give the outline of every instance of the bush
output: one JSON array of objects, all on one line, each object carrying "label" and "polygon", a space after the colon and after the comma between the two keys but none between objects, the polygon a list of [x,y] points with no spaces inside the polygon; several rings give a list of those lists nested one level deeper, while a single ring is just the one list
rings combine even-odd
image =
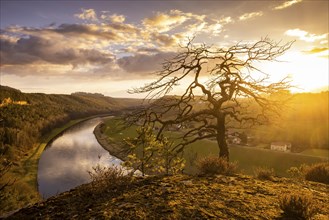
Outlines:
[{"label": "bush", "polygon": [[329,163],[322,163],[318,164],[315,164],[306,168],[305,171],[305,179],[311,181],[318,182],[322,183],[329,184]]},{"label": "bush", "polygon": [[312,198],[310,196],[306,195],[302,195],[288,194],[289,195],[282,196],[279,201],[280,207],[283,211],[283,215],[290,218],[297,219],[309,219],[313,217],[317,212],[317,210],[315,206],[312,202]]},{"label": "bush", "polygon": [[275,174],[274,169],[272,168],[262,167],[258,167],[254,169],[254,173],[257,178],[263,180],[273,180],[273,178]]},{"label": "bush", "polygon": [[299,180],[304,178],[304,173],[306,165],[304,164],[302,164],[299,168],[297,167],[290,167],[286,172],[291,176],[289,177],[294,178],[299,179]]},{"label": "bush", "polygon": [[112,186],[112,187],[125,185],[129,183],[132,179],[131,175],[127,175],[125,171],[121,168],[113,166],[111,167],[103,167],[98,164],[97,166],[93,167],[92,166],[92,171],[88,171],[89,174],[92,181],[93,186],[107,187]]},{"label": "bush", "polygon": [[237,169],[237,163],[235,162],[230,162],[225,159],[226,158],[221,158],[213,156],[208,156],[210,157],[205,157],[199,160],[198,160],[196,164],[200,174],[205,175],[214,175],[219,174],[230,175],[235,173]]}]

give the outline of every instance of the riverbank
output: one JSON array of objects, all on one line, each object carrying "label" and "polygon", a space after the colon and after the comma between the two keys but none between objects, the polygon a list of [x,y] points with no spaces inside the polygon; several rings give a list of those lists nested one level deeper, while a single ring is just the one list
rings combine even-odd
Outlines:
[{"label": "riverbank", "polygon": [[96,126],[94,130],[94,134],[99,144],[113,156],[123,161],[125,161],[128,154],[123,150],[121,146],[118,145],[118,143],[115,143],[110,141],[108,136],[102,132],[102,126],[104,126],[104,122],[103,124],[102,122]]},{"label": "riverbank", "polygon": [[95,116],[91,116],[84,118],[72,120],[68,121],[65,125],[54,129],[49,133],[45,135],[41,138],[39,143],[35,143],[32,149],[23,156],[19,161],[15,161],[9,171],[2,179],[7,181],[11,180],[15,181],[13,185],[9,186],[6,190],[8,192],[3,200],[5,202],[4,206],[0,211],[0,216],[7,212],[9,212],[23,207],[29,204],[35,203],[41,201],[42,199],[38,191],[38,184],[37,180],[38,170],[38,165],[40,157],[48,143],[56,138],[68,129],[84,121],[89,120],[93,118],[105,116],[106,115],[97,115]]}]

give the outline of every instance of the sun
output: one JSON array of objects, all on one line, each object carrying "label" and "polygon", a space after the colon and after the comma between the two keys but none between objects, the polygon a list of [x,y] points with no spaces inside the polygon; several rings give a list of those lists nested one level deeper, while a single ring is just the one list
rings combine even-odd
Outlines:
[{"label": "sun", "polygon": [[270,75],[270,81],[276,82],[286,77],[291,81],[292,91],[295,92],[310,92],[318,90],[321,88],[328,88],[328,70],[329,66],[328,59],[324,53],[328,53],[328,50],[322,53],[312,54],[308,54],[298,51],[288,52],[282,56],[278,58],[279,62],[264,63],[260,65],[262,70]]}]

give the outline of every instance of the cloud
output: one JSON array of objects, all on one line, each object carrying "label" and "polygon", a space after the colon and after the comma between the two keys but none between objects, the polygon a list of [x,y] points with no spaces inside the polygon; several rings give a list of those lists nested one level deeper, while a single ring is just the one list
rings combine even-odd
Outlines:
[{"label": "cloud", "polygon": [[168,47],[172,46],[176,46],[178,42],[178,40],[175,36],[175,35],[162,34],[156,33],[152,33],[152,35],[151,40],[162,46]]},{"label": "cloud", "polygon": [[324,51],[328,51],[328,48],[313,48],[313,49],[306,51],[302,51],[305,53],[309,54],[313,54],[320,53]]},{"label": "cloud", "polygon": [[301,30],[297,28],[298,29],[291,29],[286,31],[285,34],[285,35],[290,36],[297,37],[301,40],[308,42],[313,42],[319,40],[321,40],[327,38],[328,34],[328,33],[320,35],[313,34],[306,32],[308,31]]},{"label": "cloud", "polygon": [[255,17],[258,17],[263,15],[263,12],[261,11],[256,12],[246,13],[240,16],[239,15],[239,20],[243,21],[246,20],[251,19]]},{"label": "cloud", "polygon": [[150,28],[156,30],[161,33],[162,32],[166,32],[180,25],[189,19],[191,19],[189,17],[177,10],[172,10],[167,14],[158,12],[157,14],[149,18],[145,18],[142,22],[143,24],[146,28]]},{"label": "cloud", "polygon": [[60,33],[66,35],[70,35],[76,37],[84,37],[103,38],[109,40],[118,40],[120,37],[115,33],[111,31],[107,31],[100,27],[100,26],[92,24],[62,24],[57,28],[48,30],[49,32],[53,32]]},{"label": "cloud", "polygon": [[211,36],[219,36],[224,30],[224,26],[236,22],[230,16],[226,17],[223,17],[219,19],[206,19],[204,14],[197,19],[193,19],[190,21],[185,22],[185,26],[184,30],[186,31],[180,33],[180,36],[185,36],[185,38],[190,37],[188,38],[192,38],[198,35],[203,33],[207,34]]},{"label": "cloud", "polygon": [[193,24],[197,26],[201,23],[203,23],[206,17],[206,15],[201,15],[189,13],[186,13],[179,10],[170,10],[170,11],[166,13],[162,12],[159,12],[152,16],[148,18],[142,19],[142,23],[148,30],[155,31],[158,33],[162,33],[170,31],[178,27],[182,27],[183,28],[187,26],[189,26],[188,23]]},{"label": "cloud", "polygon": [[80,23],[73,23],[53,24],[41,27],[10,26],[0,31],[1,48],[0,53],[2,70],[7,74],[28,75],[42,74],[47,75],[57,75],[80,76],[109,76],[117,78],[125,78],[125,75],[143,76],[148,73],[161,69],[161,63],[175,54],[179,44],[184,45],[189,37],[206,35],[217,36],[223,33],[225,25],[235,22],[232,18],[223,16],[217,19],[201,14],[189,13],[178,10],[171,10],[167,12],[155,12],[153,16],[147,17],[134,24],[127,22],[125,15],[111,14],[107,11],[101,11],[98,18],[95,9],[82,9],[82,13],[74,15],[81,20]]},{"label": "cloud", "polygon": [[60,64],[66,65],[69,64],[73,66],[84,64],[104,64],[113,61],[113,55],[104,53],[94,49],[84,49],[73,47],[69,45],[65,45],[60,43],[60,42],[48,40],[41,37],[33,36],[25,38],[24,36],[15,42],[12,42],[4,39],[0,39],[0,48],[1,66],[6,65],[20,65],[41,63]]},{"label": "cloud", "polygon": [[[103,25],[98,28],[103,32],[108,32],[115,31],[118,33],[119,30],[119,33],[127,33],[131,34],[135,33],[136,34],[140,32],[140,30],[134,26],[130,24],[116,23],[112,23],[114,24],[101,24]],[[115,32],[111,32],[113,33]],[[131,35],[130,37],[132,37]]]},{"label": "cloud", "polygon": [[95,13],[94,9],[81,9],[82,13],[78,14],[75,14],[74,16],[82,20],[96,21],[98,20],[97,18],[96,11]]},{"label": "cloud", "polygon": [[207,31],[205,32],[208,32],[215,36],[218,36],[223,30],[223,25],[219,23],[215,23],[215,24],[210,25],[207,27]]},{"label": "cloud", "polygon": [[315,47],[313,49],[305,51],[302,51],[303,53],[311,55],[314,55],[320,58],[323,58],[328,59],[329,57],[329,49],[326,47],[321,48]]},{"label": "cloud", "polygon": [[55,27],[36,28],[26,27],[8,27],[6,30],[7,33],[19,35],[41,36],[44,38],[54,39],[55,38],[61,38],[64,40],[70,37],[74,37],[75,40],[82,39],[92,39],[119,40],[120,36],[116,33],[110,30],[106,30],[102,26],[94,24],[65,24],[65,23]]},{"label": "cloud", "polygon": [[273,8],[275,10],[281,10],[289,7],[295,4],[302,2],[302,0],[292,0],[284,2],[283,3]]},{"label": "cloud", "polygon": [[224,24],[234,23],[234,19],[233,21],[232,17],[228,16],[228,17],[221,18],[219,21],[219,23]]},{"label": "cloud", "polygon": [[147,54],[154,54],[162,52],[159,50],[160,49],[154,48],[140,47],[142,48],[138,48],[137,51],[138,53]]},{"label": "cloud", "polygon": [[101,17],[101,19],[111,21],[109,22],[116,23],[123,23],[125,20],[126,19],[124,15],[113,14],[113,15],[102,14]]},{"label": "cloud", "polygon": [[158,52],[158,53],[150,55],[142,54],[138,54],[133,56],[129,56],[118,59],[118,65],[127,72],[130,73],[148,74],[156,71],[161,70],[162,64],[163,63],[164,63],[166,59],[169,59],[176,55],[172,52]]}]

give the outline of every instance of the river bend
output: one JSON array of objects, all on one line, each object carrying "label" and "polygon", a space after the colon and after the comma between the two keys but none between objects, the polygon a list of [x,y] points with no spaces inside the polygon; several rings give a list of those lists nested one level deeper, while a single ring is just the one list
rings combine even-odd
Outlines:
[{"label": "river bend", "polygon": [[98,164],[105,166],[118,166],[122,161],[110,155],[98,142],[93,132],[94,128],[103,120],[100,118],[95,118],[80,123],[68,129],[60,136],[55,139],[50,143],[46,147],[40,158],[38,168],[38,189],[43,198],[48,198],[59,193],[69,190],[79,185],[90,182],[90,178],[88,173],[92,168]]}]

